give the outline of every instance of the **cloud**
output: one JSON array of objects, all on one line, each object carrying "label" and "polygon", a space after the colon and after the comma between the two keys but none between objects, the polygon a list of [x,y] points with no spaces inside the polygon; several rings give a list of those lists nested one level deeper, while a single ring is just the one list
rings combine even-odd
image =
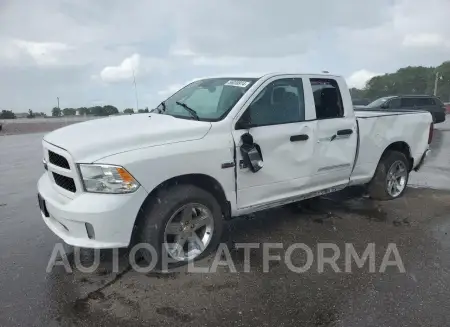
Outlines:
[{"label": "cloud", "polygon": [[376,71],[390,72],[409,65],[421,65],[425,66],[438,65],[449,58],[449,48],[445,46],[450,38],[450,21],[447,16],[450,11],[450,1],[444,0],[396,0],[392,5],[384,8],[389,19],[381,21],[377,25],[367,28],[353,29],[342,27],[338,29],[336,41],[338,52],[341,56],[345,55],[348,61],[354,65]]},{"label": "cloud", "polygon": [[224,56],[272,56],[301,54],[309,50],[310,46],[318,42],[320,37],[331,32],[333,28],[344,26],[352,28],[364,28],[375,26],[389,18],[385,9],[390,1],[384,0],[373,2],[352,0],[336,1],[328,1],[326,7],[320,2],[298,0],[277,2],[271,1],[249,0],[241,2],[229,1],[221,1],[193,0],[188,2],[177,3],[178,10],[174,11],[174,19],[178,42],[198,54]]},{"label": "cloud", "polygon": [[166,98],[173,94],[189,83],[187,83],[183,85],[181,84],[175,84],[169,85],[166,89],[158,91],[157,94],[163,98]]},{"label": "cloud", "polygon": [[134,73],[135,75],[139,68],[141,58],[139,54],[134,54],[129,57],[124,59],[118,66],[107,66],[101,71],[100,76],[103,81],[107,83],[112,83],[121,81],[126,80],[131,80]]},{"label": "cloud", "polygon": [[70,50],[72,50],[70,46],[66,44],[57,42],[34,42],[22,40],[13,40],[14,44],[20,49],[24,51],[33,58],[34,61],[39,65],[52,65],[61,64],[61,55]]},{"label": "cloud", "polygon": [[422,47],[426,48],[443,47],[450,47],[450,39],[446,40],[442,35],[434,33],[421,33],[417,34],[410,34],[406,35],[404,39],[402,44],[407,47]]},{"label": "cloud", "polygon": [[236,66],[244,62],[249,59],[248,58],[238,57],[214,57],[199,56],[197,57],[193,58],[192,63],[197,66]]},{"label": "cloud", "polygon": [[263,72],[274,71],[315,73],[325,70],[348,77],[353,85],[361,85],[374,73],[387,73],[408,65],[437,65],[450,57],[450,19],[450,0],[383,0],[373,1],[347,0],[322,2],[303,0],[286,0],[275,2],[271,0],[223,1],[198,0],[178,1],[135,0],[129,3],[119,0],[100,1],[82,0],[73,1],[59,0],[1,1],[0,21],[0,106],[17,110],[32,108],[42,111],[52,107],[54,95],[59,94],[67,106],[87,105],[94,99],[103,99],[120,107],[130,107],[134,105],[133,84],[118,81],[132,81],[132,67],[136,68],[136,80],[143,99],[139,103],[156,102],[164,90],[171,90],[198,76],[221,75],[231,71],[239,75],[243,72]]},{"label": "cloud", "polygon": [[356,71],[347,78],[347,82],[349,87],[353,87],[361,89],[365,87],[366,83],[373,77],[381,75],[380,73],[375,73],[364,69]]},{"label": "cloud", "polygon": [[56,42],[36,42],[19,39],[12,39],[4,38],[0,40],[0,58],[14,65],[21,63],[23,65],[34,64],[38,66],[46,66],[65,65],[66,63],[64,59],[73,48],[67,44]]},{"label": "cloud", "polygon": [[183,57],[192,57],[196,55],[193,51],[186,47],[185,47],[175,44],[175,45],[171,47],[170,52],[169,50],[170,55],[174,56]]}]

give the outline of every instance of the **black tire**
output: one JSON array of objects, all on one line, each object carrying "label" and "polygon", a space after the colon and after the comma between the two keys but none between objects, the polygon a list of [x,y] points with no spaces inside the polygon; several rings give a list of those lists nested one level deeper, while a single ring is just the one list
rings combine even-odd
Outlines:
[{"label": "black tire", "polygon": [[[158,256],[155,268],[157,270],[166,269],[162,265],[162,257],[164,248],[164,232],[167,224],[172,215],[180,208],[185,205],[191,203],[197,203],[206,206],[211,212],[213,216],[214,228],[212,237],[207,247],[195,260],[199,260],[207,256],[216,248],[220,241],[223,225],[222,211],[218,202],[214,196],[206,191],[194,185],[177,185],[159,191],[157,195],[145,204],[143,210],[141,220],[137,227],[138,238],[137,241],[141,243],[148,243],[155,249]],[[146,264],[150,264],[154,259],[149,251],[144,250],[140,253]],[[189,261],[181,261],[174,263],[169,263],[167,268],[173,268],[185,265]]]},{"label": "black tire", "polygon": [[410,168],[410,164],[408,160],[404,154],[400,152],[391,150],[385,153],[380,160],[376,169],[374,177],[368,185],[368,191],[371,198],[377,200],[391,200],[402,196],[406,189],[406,186],[402,191],[402,192],[395,197],[388,193],[387,188],[387,174],[389,170],[394,163],[398,161],[402,161],[407,169],[406,184],[408,183]]}]

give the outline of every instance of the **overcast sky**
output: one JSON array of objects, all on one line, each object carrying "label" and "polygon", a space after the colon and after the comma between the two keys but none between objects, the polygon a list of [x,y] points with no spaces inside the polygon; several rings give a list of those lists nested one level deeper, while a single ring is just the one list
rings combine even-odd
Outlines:
[{"label": "overcast sky", "polygon": [[225,74],[260,74],[273,71],[300,72],[318,72],[325,70],[345,76],[351,85],[361,87],[367,79],[377,74],[393,71],[407,65],[437,65],[450,58],[450,0],[219,0],[131,0],[0,0],[0,109],[50,111],[56,104],[56,97],[60,97],[61,108],[111,104],[121,109],[136,106],[133,84],[133,69],[135,70],[140,107],[153,107],[171,93],[189,81],[197,77]]}]

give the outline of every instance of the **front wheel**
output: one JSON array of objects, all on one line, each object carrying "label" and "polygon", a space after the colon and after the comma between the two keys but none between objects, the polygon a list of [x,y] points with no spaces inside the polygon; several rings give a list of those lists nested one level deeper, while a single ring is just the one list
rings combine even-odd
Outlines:
[{"label": "front wheel", "polygon": [[167,268],[162,266],[165,259],[169,268],[180,266],[194,260],[200,259],[208,255],[218,245],[222,232],[223,221],[221,207],[213,195],[202,189],[192,185],[178,185],[163,190],[144,207],[143,221],[140,227],[140,242],[148,244],[156,250],[157,258],[153,258],[149,251],[143,249],[142,256],[149,265],[153,260],[157,260],[156,269]]},{"label": "front wheel", "polygon": [[396,151],[389,151],[383,155],[376,169],[375,175],[367,187],[371,198],[378,200],[391,200],[400,197],[406,189],[409,176],[409,163],[406,157],[403,153]]}]

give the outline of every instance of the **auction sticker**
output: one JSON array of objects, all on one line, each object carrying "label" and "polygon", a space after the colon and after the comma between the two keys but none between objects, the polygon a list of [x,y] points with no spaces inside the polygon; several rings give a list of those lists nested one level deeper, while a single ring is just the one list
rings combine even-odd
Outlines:
[{"label": "auction sticker", "polygon": [[243,88],[247,87],[250,83],[251,82],[245,81],[234,80],[230,80],[224,85],[229,86],[244,87]]}]

